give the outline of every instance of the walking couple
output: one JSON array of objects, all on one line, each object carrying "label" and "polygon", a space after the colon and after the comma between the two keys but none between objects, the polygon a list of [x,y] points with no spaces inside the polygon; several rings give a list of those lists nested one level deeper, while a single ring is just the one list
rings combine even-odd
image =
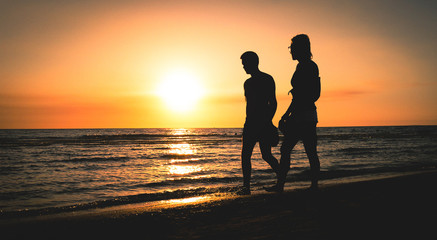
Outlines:
[{"label": "walking couple", "polygon": [[250,51],[244,53],[241,57],[244,70],[252,76],[244,82],[244,92],[246,99],[246,119],[243,132],[242,160],[243,182],[242,194],[250,194],[251,166],[251,156],[255,145],[258,141],[262,157],[272,168],[277,176],[277,184],[266,189],[267,191],[282,192],[284,187],[287,173],[290,168],[290,153],[299,140],[303,141],[304,147],[310,163],[311,172],[311,189],[317,189],[320,169],[320,164],[317,152],[317,143],[316,126],[318,121],[315,103],[318,99],[321,91],[319,73],[317,64],[313,62],[308,35],[301,34],[292,38],[289,50],[293,60],[297,60],[298,64],[291,80],[292,89],[290,91],[293,97],[290,105],[279,123],[279,129],[285,135],[280,149],[281,155],[280,162],[272,155],[271,148],[277,144],[272,138],[272,121],[277,108],[274,79],[270,75],[260,71],[258,67],[259,61],[257,54]]}]

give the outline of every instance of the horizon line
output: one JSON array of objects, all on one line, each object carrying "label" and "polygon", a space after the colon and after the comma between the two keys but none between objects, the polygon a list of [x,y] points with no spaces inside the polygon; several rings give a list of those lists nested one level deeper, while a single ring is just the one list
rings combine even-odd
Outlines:
[{"label": "horizon line", "polygon": [[[243,127],[110,127],[106,128],[102,127],[98,127],[94,128],[0,128],[0,130],[87,130],[110,129],[239,129],[237,128],[243,129]],[[342,128],[365,127],[419,127],[424,126],[422,127],[430,126],[428,127],[437,126],[437,124],[412,124],[410,125],[364,125],[330,126],[317,126],[317,128]]]}]

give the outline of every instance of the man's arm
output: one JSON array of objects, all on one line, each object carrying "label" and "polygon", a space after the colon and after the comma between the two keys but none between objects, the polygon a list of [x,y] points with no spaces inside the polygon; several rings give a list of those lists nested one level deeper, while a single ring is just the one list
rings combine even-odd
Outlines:
[{"label": "man's arm", "polygon": [[246,91],[247,79],[244,83],[243,87],[244,89],[244,94],[246,102],[247,102],[247,92]]},{"label": "man's arm", "polygon": [[270,111],[269,119],[273,119],[274,116],[276,112],[277,108],[277,103],[275,91],[275,83],[273,78],[271,78],[272,84],[272,88],[271,88],[268,101],[269,101],[269,105]]}]

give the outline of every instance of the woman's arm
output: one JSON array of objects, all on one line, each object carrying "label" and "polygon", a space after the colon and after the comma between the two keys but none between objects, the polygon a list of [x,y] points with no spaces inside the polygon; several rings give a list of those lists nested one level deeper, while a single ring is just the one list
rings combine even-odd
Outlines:
[{"label": "woman's arm", "polygon": [[281,118],[281,120],[288,118],[290,116],[293,106],[292,108],[293,102],[291,102],[287,110]]},{"label": "woman's arm", "polygon": [[313,101],[315,102],[320,98],[321,90],[321,84],[320,77],[317,76],[315,82],[314,93],[313,97]]}]

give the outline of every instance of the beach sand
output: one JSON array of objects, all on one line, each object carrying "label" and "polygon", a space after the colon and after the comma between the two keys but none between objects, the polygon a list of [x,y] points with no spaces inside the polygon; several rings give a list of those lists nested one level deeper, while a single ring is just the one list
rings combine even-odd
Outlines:
[{"label": "beach sand", "polygon": [[184,200],[168,201],[158,203],[136,204],[100,209],[18,219],[2,219],[0,225],[1,239],[46,238],[127,239],[131,238],[140,239],[437,239],[437,171],[429,171],[382,179],[350,183],[323,185],[318,193],[300,189],[287,191],[282,194],[265,193],[248,196],[223,195],[217,196],[201,196]]}]

